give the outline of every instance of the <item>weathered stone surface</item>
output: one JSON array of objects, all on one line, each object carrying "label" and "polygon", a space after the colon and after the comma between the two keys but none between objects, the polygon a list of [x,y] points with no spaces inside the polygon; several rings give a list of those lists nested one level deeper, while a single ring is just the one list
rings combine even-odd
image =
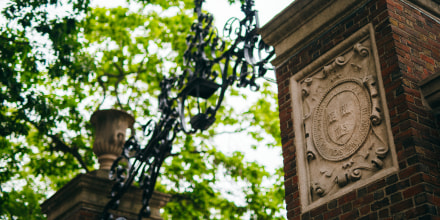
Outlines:
[{"label": "weathered stone surface", "polygon": [[[46,214],[48,220],[59,219],[99,219],[109,199],[110,192],[114,182],[108,179],[108,171],[104,170],[98,170],[85,174],[81,174],[73,179],[42,204],[41,203],[42,212]],[[115,217],[122,216],[128,219],[138,219],[138,213],[142,206],[142,191],[139,187],[131,186],[121,199],[120,205],[117,211],[110,210]],[[151,217],[144,219],[160,220],[160,210],[169,200],[171,196],[160,192],[155,192],[150,202],[151,210]]]},{"label": "weathered stone surface", "polygon": [[296,110],[294,116],[296,123],[295,129],[298,157],[298,163],[300,174],[301,194],[303,209],[309,210],[357,188],[387,175],[397,170],[396,154],[394,150],[383,87],[377,61],[377,53],[371,25],[368,25],[316,60],[291,78],[293,104]]},{"label": "weathered stone surface", "polygon": [[93,113],[90,121],[95,128],[95,139],[93,145],[93,151],[98,158],[98,161],[100,165],[100,169],[109,171],[114,161],[121,154],[123,149],[123,145],[126,140],[126,131],[128,128],[132,128],[134,121],[134,117],[129,114],[123,111],[114,109],[110,109],[106,110],[99,110]]}]

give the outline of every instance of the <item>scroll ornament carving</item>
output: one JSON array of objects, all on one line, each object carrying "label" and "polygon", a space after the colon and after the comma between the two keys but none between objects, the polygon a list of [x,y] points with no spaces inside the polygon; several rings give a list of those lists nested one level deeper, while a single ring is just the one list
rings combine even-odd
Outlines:
[{"label": "scroll ornament carving", "polygon": [[314,201],[335,193],[342,188],[361,179],[370,177],[380,170],[389,165],[389,147],[386,141],[387,137],[384,128],[380,96],[376,81],[376,75],[370,49],[370,41],[355,43],[351,50],[339,56],[314,74],[300,81],[303,113],[303,121],[306,159],[309,175],[310,197]]}]

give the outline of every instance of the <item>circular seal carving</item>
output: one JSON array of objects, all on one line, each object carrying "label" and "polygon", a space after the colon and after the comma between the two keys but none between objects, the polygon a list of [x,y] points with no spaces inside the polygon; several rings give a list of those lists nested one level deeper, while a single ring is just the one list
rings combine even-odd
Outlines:
[{"label": "circular seal carving", "polygon": [[324,159],[332,161],[340,161],[350,156],[357,151],[364,142],[368,134],[370,127],[371,104],[369,98],[368,92],[363,86],[362,82],[356,79],[345,79],[336,83],[330,88],[326,92],[321,99],[313,115],[313,140],[317,151]]}]

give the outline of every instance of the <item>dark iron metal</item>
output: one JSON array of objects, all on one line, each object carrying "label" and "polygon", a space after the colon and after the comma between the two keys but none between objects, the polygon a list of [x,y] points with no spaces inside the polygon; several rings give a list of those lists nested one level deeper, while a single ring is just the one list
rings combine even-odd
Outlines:
[{"label": "dark iron metal", "polygon": [[[213,16],[202,12],[202,5],[205,0],[195,0],[195,9],[198,19],[191,27],[191,33],[186,39],[187,49],[184,55],[184,64],[186,68],[179,76],[162,79],[161,92],[158,99],[159,103],[160,118],[157,122],[150,120],[143,128],[144,135],[148,142],[145,147],[141,147],[135,137],[131,137],[125,144],[123,152],[113,164],[110,173],[110,178],[115,181],[111,194],[111,199],[104,209],[101,219],[114,219],[108,210],[116,210],[119,204],[119,200],[132,184],[136,180],[143,191],[143,206],[139,213],[139,219],[150,216],[149,202],[152,196],[157,178],[162,164],[171,151],[173,142],[177,133],[193,134],[199,130],[206,130],[214,123],[216,114],[222,102],[228,87],[236,83],[238,87],[248,87],[255,92],[260,87],[255,83],[256,79],[264,76],[268,69],[266,65],[274,54],[273,50],[263,42],[258,32],[259,28],[257,11],[253,9],[254,0],[246,0],[241,8],[245,16],[242,20],[235,18],[229,19],[224,28],[223,37],[229,39],[228,43],[220,37],[213,25]],[[210,99],[217,92],[215,106],[201,108],[199,99]],[[186,105],[190,97],[194,98],[197,105],[195,116]],[[186,117],[190,117],[189,121],[191,128],[187,128]],[[262,59],[261,52],[266,51],[266,56]],[[172,97],[172,91],[178,91],[176,96]],[[133,163],[129,164],[131,158]],[[123,165],[129,163],[128,167]]]}]

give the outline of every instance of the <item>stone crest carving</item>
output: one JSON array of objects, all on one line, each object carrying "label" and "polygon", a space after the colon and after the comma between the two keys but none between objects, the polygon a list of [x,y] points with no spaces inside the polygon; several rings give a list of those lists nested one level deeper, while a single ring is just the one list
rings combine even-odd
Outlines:
[{"label": "stone crest carving", "polygon": [[378,81],[378,66],[375,55],[374,40],[369,37],[370,29],[366,27],[325,56],[320,58],[314,63],[293,77],[292,84],[293,84],[294,102],[295,133],[300,135],[297,139],[298,160],[300,171],[299,177],[301,182],[303,207],[312,207],[341,195],[355,188],[395,171],[397,167],[396,159],[388,121],[384,120],[384,117],[388,118],[383,89]]},{"label": "stone crest carving", "polygon": [[313,130],[313,140],[315,148],[324,159],[331,161],[339,161],[351,156],[354,152],[358,150],[365,140],[367,136],[370,125],[369,117],[370,109],[370,105],[368,93],[363,87],[361,81],[356,79],[347,79],[339,82],[330,88],[324,95],[314,111],[312,124]]}]

